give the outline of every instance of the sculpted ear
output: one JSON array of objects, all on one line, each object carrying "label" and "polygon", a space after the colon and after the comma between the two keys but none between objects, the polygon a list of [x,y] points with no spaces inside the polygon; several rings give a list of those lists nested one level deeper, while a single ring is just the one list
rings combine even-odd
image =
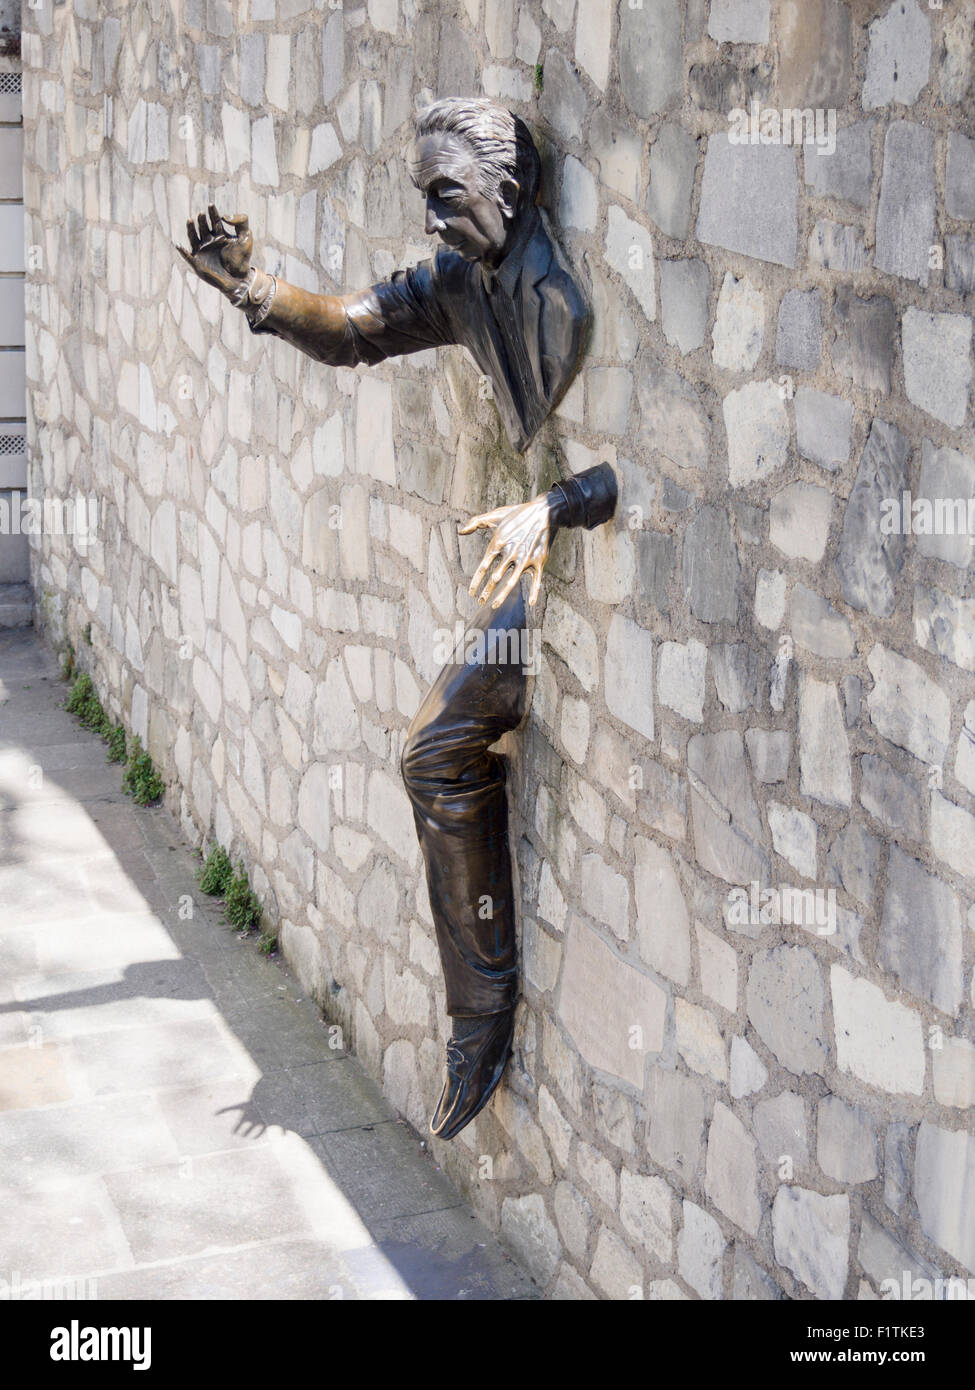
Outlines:
[{"label": "sculpted ear", "polygon": [[499,206],[503,215],[509,219],[513,219],[517,209],[520,193],[520,185],[514,178],[504,178],[500,183],[498,189]]}]

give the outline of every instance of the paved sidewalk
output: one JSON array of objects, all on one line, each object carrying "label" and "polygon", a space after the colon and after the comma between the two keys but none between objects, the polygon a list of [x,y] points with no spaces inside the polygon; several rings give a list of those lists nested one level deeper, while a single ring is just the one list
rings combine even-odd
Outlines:
[{"label": "paved sidewalk", "polygon": [[[534,1286],[497,1245],[352,1057],[329,1050],[326,1026],[285,965],[260,956],[252,939],[241,941],[195,884],[196,861],[166,811],[137,809],[120,791],[121,768],[106,763],[104,746],[61,708],[67,692],[51,655],[31,631],[0,632],[0,1279],[23,1286],[27,1280],[94,1279],[97,1298],[388,1299],[518,1299],[535,1297]],[[194,901],[192,920],[179,920],[185,894]]]}]

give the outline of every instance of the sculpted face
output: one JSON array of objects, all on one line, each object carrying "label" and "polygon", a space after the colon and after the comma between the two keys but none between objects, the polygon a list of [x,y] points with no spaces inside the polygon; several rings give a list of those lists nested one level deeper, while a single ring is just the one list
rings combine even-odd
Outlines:
[{"label": "sculpted face", "polygon": [[474,156],[463,142],[448,134],[437,133],[420,137],[412,148],[412,174],[415,184],[426,197],[426,234],[438,234],[443,242],[466,259],[483,261],[490,266],[496,266],[502,258],[516,210],[519,189],[516,180],[504,179],[496,195],[489,198],[480,190]]}]

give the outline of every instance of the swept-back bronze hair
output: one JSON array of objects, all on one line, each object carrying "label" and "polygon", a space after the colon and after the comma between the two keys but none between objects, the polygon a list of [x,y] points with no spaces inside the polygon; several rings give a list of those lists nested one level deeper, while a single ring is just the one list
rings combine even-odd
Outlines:
[{"label": "swept-back bronze hair", "polygon": [[536,200],[540,177],[540,160],[531,134],[524,122],[511,111],[487,99],[465,99],[451,98],[437,101],[422,111],[416,119],[416,138],[437,133],[450,134],[468,147],[475,162],[480,190],[486,197],[495,197],[503,179],[512,178],[519,184],[519,207],[530,207]]}]

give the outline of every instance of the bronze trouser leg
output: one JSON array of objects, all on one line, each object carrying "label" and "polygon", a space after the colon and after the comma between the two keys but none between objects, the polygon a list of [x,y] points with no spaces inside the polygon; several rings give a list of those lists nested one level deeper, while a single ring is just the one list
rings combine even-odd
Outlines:
[{"label": "bronze trouser leg", "polygon": [[465,665],[469,636],[438,676],[411,723],[402,759],[402,775],[413,807],[418,836],[426,865],[429,894],[446,985],[448,1015],[462,1018],[499,1013],[513,1007],[518,993],[515,922],[509,843],[504,761],[487,750],[503,733],[517,726],[524,714],[527,682],[519,645],[504,635],[525,633],[525,610],[520,583],[498,611],[483,607],[467,631],[486,634],[482,659]]}]

